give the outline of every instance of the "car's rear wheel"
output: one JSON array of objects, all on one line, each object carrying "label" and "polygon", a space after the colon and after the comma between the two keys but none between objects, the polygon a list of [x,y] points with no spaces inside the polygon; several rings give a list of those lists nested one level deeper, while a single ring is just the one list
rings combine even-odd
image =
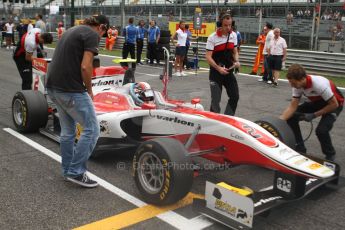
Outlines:
[{"label": "car's rear wheel", "polygon": [[158,138],[144,142],[140,145],[135,154],[133,162],[134,177],[136,185],[146,202],[157,205],[165,205],[174,203],[181,199],[190,191],[193,180],[193,166],[185,148],[179,141],[169,138]]},{"label": "car's rear wheel", "polygon": [[25,91],[20,91],[15,94],[12,101],[12,116],[14,124],[17,130],[21,132],[35,132],[40,128],[45,126],[47,122],[48,118],[48,105],[45,96],[41,92],[37,91],[27,90],[23,90]]},{"label": "car's rear wheel", "polygon": [[255,122],[281,141],[288,146],[293,149],[295,148],[296,142],[294,134],[292,130],[286,121],[280,119],[275,117],[265,117],[261,119],[256,121]]}]

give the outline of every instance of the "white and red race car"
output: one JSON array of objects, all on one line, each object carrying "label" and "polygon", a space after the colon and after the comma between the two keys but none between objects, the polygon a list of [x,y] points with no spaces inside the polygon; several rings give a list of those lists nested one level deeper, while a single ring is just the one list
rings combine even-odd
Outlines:
[{"label": "white and red race car", "polygon": [[[194,166],[193,162],[194,157],[201,157],[220,164],[234,165],[249,164],[268,168],[278,171],[274,183],[282,185],[282,181],[288,180],[284,186],[275,186],[272,190],[275,194],[279,193],[280,198],[269,200],[255,207],[257,213],[267,209],[267,204],[288,197],[298,198],[303,196],[313,189],[322,184],[337,180],[339,173],[338,165],[334,163],[307,157],[294,151],[294,137],[286,123],[278,119],[262,119],[255,123],[242,118],[205,111],[197,98],[193,99],[189,102],[170,100],[157,91],[153,91],[154,99],[154,104],[143,103],[140,107],[136,105],[131,94],[132,82],[134,78],[133,73],[127,72],[122,67],[113,66],[95,68],[94,75],[92,82],[94,93],[94,104],[100,126],[101,134],[94,154],[102,150],[112,150],[122,148],[137,147],[133,162],[134,178],[137,186],[146,202],[161,205],[174,203],[185,196],[190,191],[195,171],[199,169]],[[43,59],[35,59],[33,63],[34,71],[33,91],[19,91],[14,96],[12,106],[14,124],[20,132],[31,132],[38,131],[59,142],[60,130],[57,111],[45,91],[44,85],[47,69],[47,61]],[[78,125],[77,130],[78,136],[83,129]],[[311,184],[316,185],[308,190]]]}]

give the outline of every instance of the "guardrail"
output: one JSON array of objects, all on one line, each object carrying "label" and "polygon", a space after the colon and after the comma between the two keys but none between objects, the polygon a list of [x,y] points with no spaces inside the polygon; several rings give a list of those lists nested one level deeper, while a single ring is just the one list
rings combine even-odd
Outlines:
[{"label": "guardrail", "polygon": [[[287,67],[294,63],[298,63],[304,66],[307,71],[314,73],[318,73],[330,76],[336,76],[345,77],[345,54],[341,53],[334,53],[300,50],[288,49],[287,53],[287,57],[286,64]],[[257,51],[257,47],[253,46],[241,46],[240,57],[240,61],[242,65],[248,66],[252,66],[254,61],[255,56]],[[205,60],[205,51],[206,43],[202,42],[198,42],[199,58],[201,60]],[[114,49],[122,50],[124,38],[119,36],[116,41],[116,44],[114,45]],[[103,37],[100,42],[100,47],[105,47],[105,40]],[[190,47],[188,55],[189,57],[193,58],[193,53]],[[143,51],[146,51],[146,41],[144,43]],[[196,47],[197,43],[193,42],[191,47]],[[171,51],[174,52],[175,47],[171,45]]]}]

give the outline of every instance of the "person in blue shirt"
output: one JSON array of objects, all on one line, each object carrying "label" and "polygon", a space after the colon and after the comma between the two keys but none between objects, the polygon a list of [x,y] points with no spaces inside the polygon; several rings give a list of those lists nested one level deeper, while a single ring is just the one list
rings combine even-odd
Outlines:
[{"label": "person in blue shirt", "polygon": [[[235,25],[231,26],[233,27],[233,31],[236,33],[237,37],[237,51],[239,55],[240,53],[240,46],[242,42],[242,40],[241,33],[237,30],[237,26]],[[235,73],[239,73],[239,68],[235,68],[234,71]]]},{"label": "person in blue shirt", "polygon": [[148,29],[144,28],[145,23],[144,20],[140,20],[137,27],[138,33],[136,42],[137,46],[137,64],[143,65],[143,63],[141,61],[141,57],[143,46],[143,41],[146,35]]},{"label": "person in blue shirt", "polygon": [[[133,25],[134,20],[133,18],[129,18],[129,23],[123,30],[123,36],[125,39],[125,40],[123,47],[122,54],[123,59],[126,59],[128,57],[128,53],[130,53],[132,59],[135,59],[135,46],[138,33],[138,29]],[[132,68],[135,69],[136,67],[136,63],[134,62],[132,62]],[[125,67],[128,67],[128,63],[122,63],[121,65]]]},{"label": "person in blue shirt", "polygon": [[153,64],[154,59],[156,59],[158,65],[160,61],[157,52],[157,45],[160,38],[160,30],[158,26],[156,26],[156,24],[154,20],[152,20],[151,19],[150,24],[148,31],[148,58],[150,62],[150,65],[154,65]]}]

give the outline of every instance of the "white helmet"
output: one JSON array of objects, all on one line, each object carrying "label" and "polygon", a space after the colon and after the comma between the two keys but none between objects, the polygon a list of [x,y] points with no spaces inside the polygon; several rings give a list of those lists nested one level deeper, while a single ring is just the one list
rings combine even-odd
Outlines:
[{"label": "white helmet", "polygon": [[149,101],[154,101],[154,93],[150,85],[146,82],[141,82],[137,83],[133,83],[130,87],[130,94],[132,97],[136,105],[140,106],[144,103],[151,102]]}]

